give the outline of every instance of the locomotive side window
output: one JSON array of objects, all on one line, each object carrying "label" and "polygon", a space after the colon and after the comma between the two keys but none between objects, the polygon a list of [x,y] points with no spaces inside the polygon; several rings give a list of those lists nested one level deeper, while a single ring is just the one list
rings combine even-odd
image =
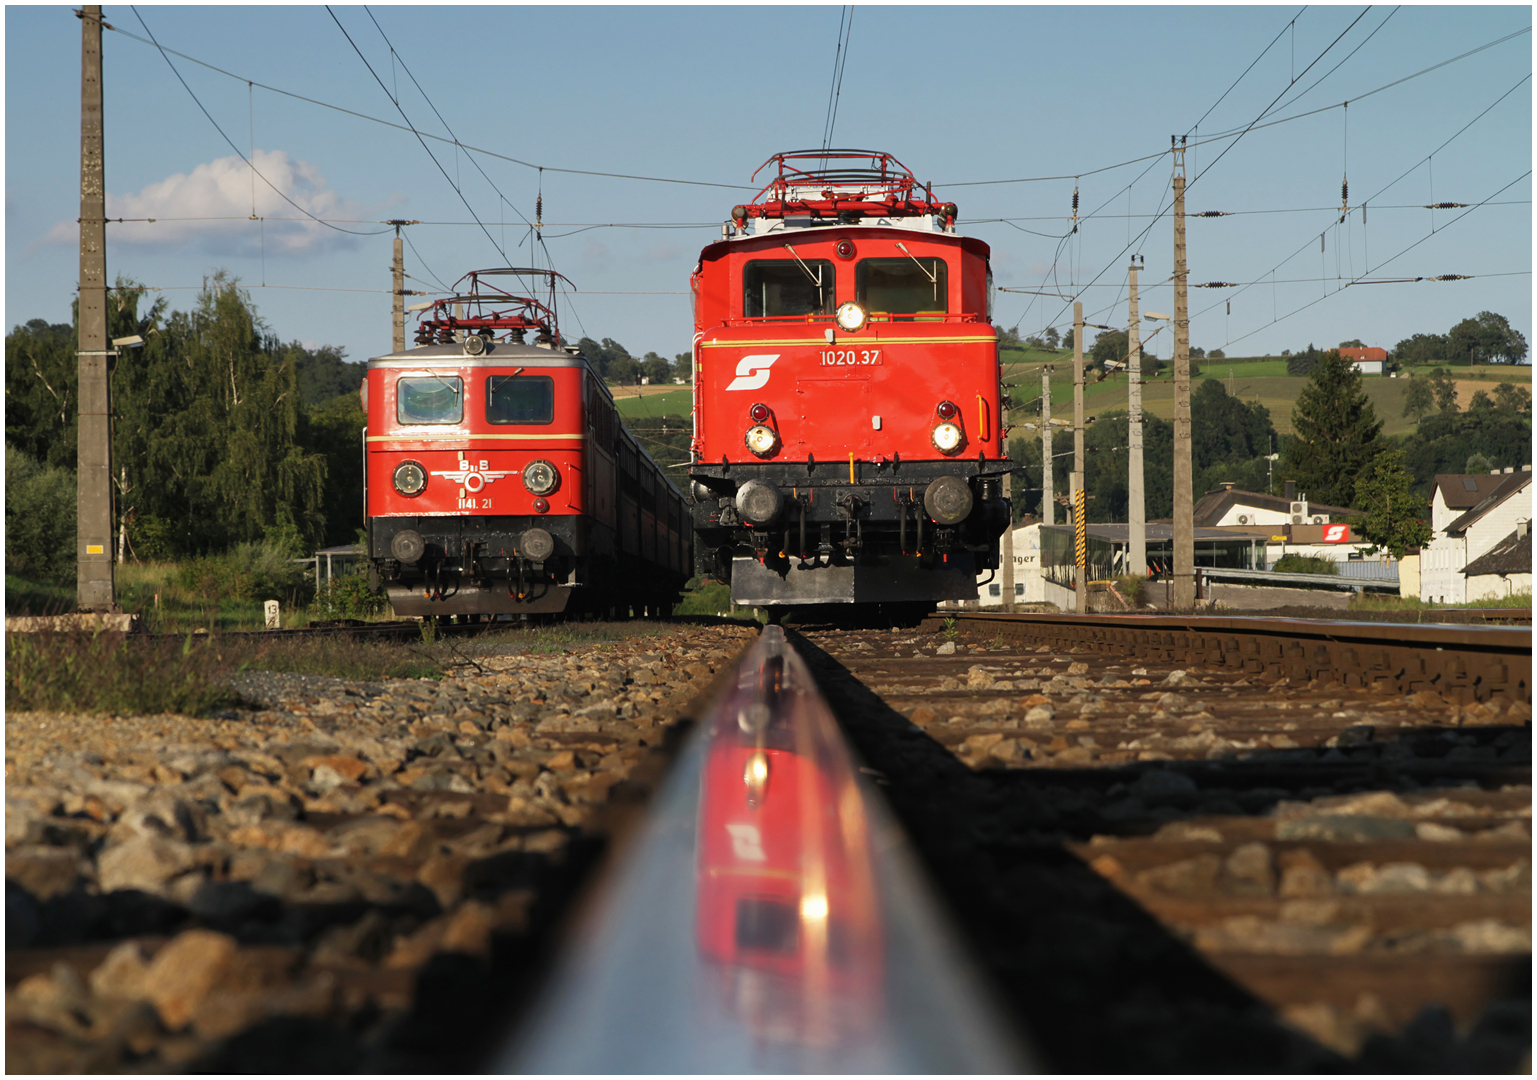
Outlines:
[{"label": "locomotive side window", "polygon": [[402,377],[397,382],[397,421],[403,425],[460,423],[463,418],[463,385],[459,376],[435,376],[423,377]]},{"label": "locomotive side window", "polygon": [[744,296],[743,301],[743,316],[748,317],[830,315],[835,307],[835,284],[833,264],[828,260],[775,259],[771,260],[748,260],[743,269]]},{"label": "locomotive side window", "polygon": [[554,395],[553,380],[550,376],[505,376],[491,375],[486,378],[486,420],[492,424],[550,424],[553,420]]},{"label": "locomotive side window", "polygon": [[944,314],[947,310],[947,269],[945,261],[939,257],[864,258],[856,266],[856,299],[867,311],[894,314]]}]

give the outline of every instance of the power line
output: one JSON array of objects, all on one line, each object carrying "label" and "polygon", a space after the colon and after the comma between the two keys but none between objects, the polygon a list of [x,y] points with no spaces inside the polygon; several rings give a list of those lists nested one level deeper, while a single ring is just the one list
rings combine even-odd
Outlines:
[{"label": "power line", "polygon": [[150,44],[157,48],[181,84],[205,116],[240,159],[280,197],[309,219],[336,231],[353,235],[366,236],[381,235],[389,229],[367,232],[342,228],[313,215],[274,185],[239,148],[212,116],[178,71],[165,49],[160,47],[135,6],[129,6],[150,38]]},{"label": "power line", "polygon": [[851,38],[853,11],[853,5],[848,5],[840,10],[840,21],[837,47],[830,88],[821,149],[825,151],[830,147],[832,135],[835,125],[838,106],[841,98],[841,84]]},{"label": "power line", "polygon": [[[140,43],[154,47],[164,54],[173,55],[247,85],[259,87],[273,93],[400,131],[414,131],[411,127],[362,113],[241,76],[213,64],[104,23],[104,27]],[[461,143],[463,150],[532,169],[565,174],[717,188],[736,191],[753,191],[757,189],[744,185],[570,168],[551,165],[542,165],[479,147]],[[419,131],[417,136],[449,144],[455,140]]]},{"label": "power line", "polygon": [[[507,257],[505,252],[478,217],[455,181],[450,177],[405,113],[341,23],[330,6],[326,4],[326,10],[348,41],[386,95],[396,107],[412,132],[466,208],[476,220],[488,240],[506,262]],[[394,51],[392,46],[391,51],[393,57]]]}]

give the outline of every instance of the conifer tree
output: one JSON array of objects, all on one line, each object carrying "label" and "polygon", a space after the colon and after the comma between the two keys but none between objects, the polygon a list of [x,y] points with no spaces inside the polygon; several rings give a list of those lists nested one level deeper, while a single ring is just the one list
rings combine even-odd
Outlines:
[{"label": "conifer tree", "polygon": [[1358,480],[1379,450],[1378,438],[1382,425],[1361,385],[1361,377],[1352,363],[1333,350],[1322,354],[1309,375],[1309,383],[1299,395],[1293,413],[1293,427],[1296,435],[1285,450],[1285,473],[1311,501],[1338,506],[1352,507]]}]

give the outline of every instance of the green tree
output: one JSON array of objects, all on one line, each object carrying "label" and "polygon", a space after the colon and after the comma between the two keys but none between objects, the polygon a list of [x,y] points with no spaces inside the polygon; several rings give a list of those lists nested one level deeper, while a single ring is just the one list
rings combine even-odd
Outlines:
[{"label": "green tree", "polygon": [[297,375],[297,383],[302,403],[311,406],[327,402],[339,395],[349,393],[356,397],[367,372],[367,364],[363,362],[350,362],[345,359],[345,349],[325,344],[313,350],[296,341],[282,347],[284,361],[293,364]]},{"label": "green tree", "polygon": [[1402,365],[1414,364],[1419,365],[1444,363],[1447,359],[1447,341],[1445,335],[1427,334],[1421,333],[1400,341],[1393,351],[1393,359]]},{"label": "green tree", "polygon": [[59,582],[71,579],[75,571],[77,491],[75,470],[58,465],[41,463],[8,443],[5,449],[5,555],[7,572]]},{"label": "green tree", "polygon": [[1315,502],[1351,507],[1358,478],[1379,451],[1378,438],[1382,425],[1361,385],[1361,376],[1350,362],[1333,350],[1322,354],[1309,377],[1309,383],[1300,393],[1291,419],[1297,436],[1287,447],[1284,472]]},{"label": "green tree", "polygon": [[1496,313],[1484,311],[1470,319],[1464,319],[1451,329],[1446,337],[1448,358],[1455,362],[1468,363],[1519,363],[1527,356],[1528,348],[1525,337],[1511,327],[1505,317]]},{"label": "green tree", "polygon": [[1430,384],[1427,380],[1418,378],[1409,378],[1402,416],[1412,417],[1417,420],[1434,409],[1434,395]]},{"label": "green tree", "polygon": [[654,352],[647,352],[640,363],[641,373],[653,385],[667,384],[671,382],[671,368],[667,360]]},{"label": "green tree", "polygon": [[[1054,349],[1058,348],[1062,340],[1057,330],[1053,327],[1047,327],[1042,336],[1048,348]],[[1068,347],[1071,347],[1069,342]]]},{"label": "green tree", "polygon": [[1502,382],[1496,386],[1494,399],[1496,408],[1516,413],[1525,413],[1530,412],[1532,399],[1529,391],[1508,382]]},{"label": "green tree", "polygon": [[12,331],[5,340],[5,422],[7,443],[37,461],[73,469],[77,459],[77,331],[72,324],[50,324],[41,319],[34,319]]},{"label": "green tree", "polygon": [[1201,382],[1191,399],[1192,433],[1192,465],[1198,471],[1220,462],[1248,462],[1269,453],[1275,431],[1267,408],[1258,403],[1245,403],[1227,393],[1220,379],[1208,379]]},{"label": "green tree", "polygon": [[1124,331],[1102,331],[1097,336],[1088,356],[1095,362],[1101,366],[1110,361],[1125,362],[1129,353],[1129,340],[1128,333]]},{"label": "green tree", "polygon": [[684,379],[685,383],[692,384],[693,370],[693,358],[691,353],[683,353],[675,354],[673,370],[675,375]]},{"label": "green tree", "polygon": [[1207,358],[1216,359],[1226,359],[1224,350],[1218,348],[1210,351]]},{"label": "green tree", "polygon": [[1287,360],[1287,375],[1295,377],[1303,377],[1310,376],[1319,359],[1322,354],[1311,343],[1306,350],[1289,356]]},{"label": "green tree", "polygon": [[1454,383],[1440,367],[1432,370],[1430,377],[1431,387],[1437,409],[1442,412],[1453,413],[1458,411],[1457,391]]},{"label": "green tree", "polygon": [[1073,328],[1069,328],[1063,334],[1061,338],[1061,347],[1070,350],[1074,348],[1074,334],[1075,332]]},{"label": "green tree", "polygon": [[1352,339],[1339,343],[1339,348],[1358,348],[1365,347],[1363,341],[1359,339]]},{"label": "green tree", "polygon": [[1401,449],[1387,448],[1378,453],[1357,481],[1355,501],[1364,512],[1348,520],[1373,546],[1375,552],[1387,551],[1395,559],[1402,559],[1408,550],[1428,545],[1433,535],[1430,525],[1420,518],[1427,508],[1424,500],[1413,493],[1413,477],[1405,465],[1405,455]]}]

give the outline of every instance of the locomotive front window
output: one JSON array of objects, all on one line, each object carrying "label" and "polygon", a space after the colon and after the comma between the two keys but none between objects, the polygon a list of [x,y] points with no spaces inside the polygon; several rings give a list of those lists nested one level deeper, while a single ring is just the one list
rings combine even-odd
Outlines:
[{"label": "locomotive front window", "polygon": [[830,315],[835,307],[835,278],[833,264],[828,260],[777,259],[773,260],[750,260],[744,265],[743,276],[744,285],[743,316],[748,317]]},{"label": "locomotive front window", "polygon": [[491,375],[486,378],[486,420],[492,424],[550,424],[553,420],[554,396],[553,379],[548,376],[505,376]]},{"label": "locomotive front window", "polygon": [[453,424],[461,422],[463,417],[463,388],[461,379],[456,376],[434,376],[424,377],[402,377],[397,382],[397,420],[402,425],[437,424]]},{"label": "locomotive front window", "polygon": [[911,257],[863,259],[856,266],[856,299],[867,311],[894,314],[944,314],[947,309],[947,274],[945,261],[940,257]]}]

